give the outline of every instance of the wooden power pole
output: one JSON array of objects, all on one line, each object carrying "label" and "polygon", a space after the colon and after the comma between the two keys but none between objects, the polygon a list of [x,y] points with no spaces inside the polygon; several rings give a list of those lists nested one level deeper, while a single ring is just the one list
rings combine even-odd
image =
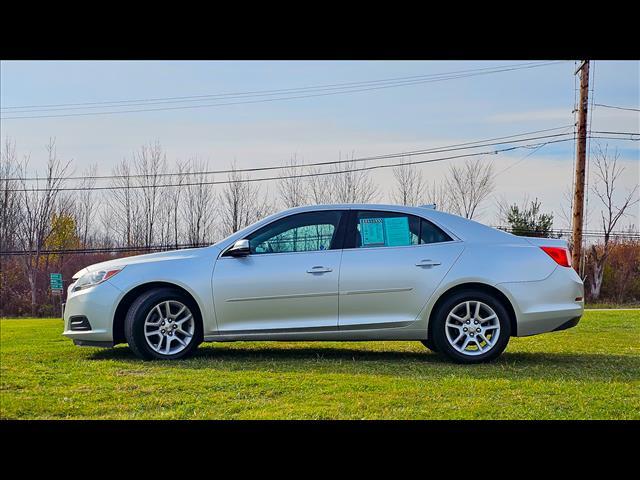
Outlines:
[{"label": "wooden power pole", "polygon": [[582,253],[582,237],[584,210],[585,178],[586,152],[587,120],[589,77],[589,61],[585,60],[574,74],[581,72],[580,81],[580,97],[578,109],[578,128],[575,173],[575,179],[573,205],[572,220],[572,238],[573,242],[572,259],[572,264],[575,270],[580,274]]}]

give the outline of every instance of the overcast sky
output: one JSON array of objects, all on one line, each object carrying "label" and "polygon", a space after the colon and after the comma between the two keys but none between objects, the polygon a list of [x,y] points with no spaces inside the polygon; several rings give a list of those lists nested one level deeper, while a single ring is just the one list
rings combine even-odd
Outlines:
[{"label": "overcast sky", "polygon": [[[160,140],[170,162],[195,156],[208,162],[211,169],[226,168],[235,159],[239,168],[282,164],[294,155],[305,163],[334,160],[347,155],[366,156],[420,149],[569,125],[573,123],[575,64],[571,61],[541,67],[383,89],[281,101],[178,110],[52,118],[4,119],[0,121],[1,135],[15,140],[19,156],[30,154],[32,169],[42,171],[46,159],[45,144],[54,136],[59,157],[72,160],[77,174],[94,162],[100,174],[109,174],[114,165],[149,141]],[[0,65],[0,99],[3,117],[11,116],[6,107],[129,100],[282,89],[433,74],[522,63],[498,61],[244,61],[232,62],[136,61],[114,62],[3,61]],[[559,216],[563,195],[572,182],[573,142],[545,146],[517,164],[531,150],[518,150],[485,158],[494,162],[498,175],[495,196],[487,202],[480,221],[495,224],[495,200],[499,197],[519,203],[525,195],[541,198],[544,210],[556,213],[556,229],[568,226]],[[592,64],[593,102],[638,109],[640,102],[640,61],[597,61]],[[640,132],[639,112],[594,107],[591,130]],[[600,140],[619,150],[625,171],[620,194],[640,182],[640,147],[639,142]],[[426,179],[442,180],[451,161],[419,166]],[[393,180],[390,170],[377,170],[372,176],[381,187],[381,200],[385,201]],[[592,214],[588,228],[596,228],[597,199],[590,196]],[[639,211],[637,207],[623,224],[638,223]],[[264,183],[272,193],[276,191],[275,183]],[[91,110],[75,110],[70,112],[105,111],[102,107]]]}]

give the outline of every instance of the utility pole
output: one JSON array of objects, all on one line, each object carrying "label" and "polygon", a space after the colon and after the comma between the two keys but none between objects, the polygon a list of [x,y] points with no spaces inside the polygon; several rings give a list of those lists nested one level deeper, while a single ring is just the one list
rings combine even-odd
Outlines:
[{"label": "utility pole", "polygon": [[572,238],[573,242],[572,259],[572,264],[575,270],[580,274],[581,269],[582,249],[582,237],[584,210],[585,178],[586,152],[587,122],[589,70],[589,60],[584,60],[574,74],[581,72],[580,79],[580,97],[578,109],[578,130],[575,171],[575,179],[572,220]]}]

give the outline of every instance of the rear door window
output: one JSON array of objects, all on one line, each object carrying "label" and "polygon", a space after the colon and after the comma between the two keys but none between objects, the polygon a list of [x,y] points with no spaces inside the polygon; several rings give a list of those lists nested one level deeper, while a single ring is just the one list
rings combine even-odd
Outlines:
[{"label": "rear door window", "polygon": [[413,215],[398,212],[357,210],[354,215],[355,232],[351,231],[351,237],[347,243],[347,248],[398,247],[440,242],[452,240],[449,236],[439,228],[430,222]]}]

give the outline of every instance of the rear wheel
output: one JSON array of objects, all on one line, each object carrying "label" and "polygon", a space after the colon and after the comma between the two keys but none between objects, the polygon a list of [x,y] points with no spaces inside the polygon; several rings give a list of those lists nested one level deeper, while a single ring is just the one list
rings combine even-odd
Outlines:
[{"label": "rear wheel", "polygon": [[502,303],[494,297],[484,292],[474,291],[463,291],[455,294],[442,303],[435,314],[433,328],[433,343],[440,353],[459,363],[479,363],[493,360],[499,356],[507,346],[511,332],[509,313]]},{"label": "rear wheel", "polygon": [[196,306],[192,300],[180,292],[170,288],[159,288],[144,293],[131,305],[125,320],[125,336],[131,350],[138,356],[144,359],[176,359],[183,358],[191,354],[202,340],[202,326]]}]

